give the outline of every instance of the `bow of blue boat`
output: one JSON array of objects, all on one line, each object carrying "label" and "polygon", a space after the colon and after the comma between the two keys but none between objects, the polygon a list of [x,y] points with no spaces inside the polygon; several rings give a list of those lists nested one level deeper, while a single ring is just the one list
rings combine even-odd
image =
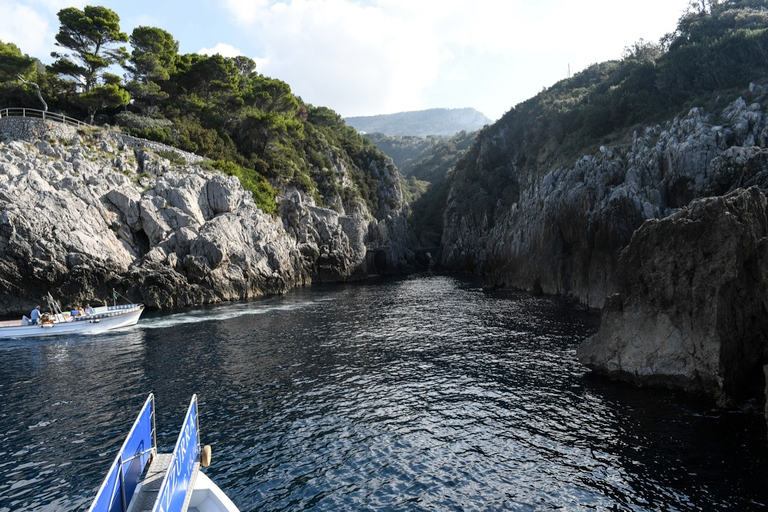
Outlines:
[{"label": "bow of blue boat", "polygon": [[199,469],[211,463],[210,447],[201,445],[198,417],[197,396],[193,396],[172,453],[158,453],[155,435],[155,421],[154,396],[150,394],[141,410],[108,472],[88,512],[238,512],[237,508],[225,493]]}]

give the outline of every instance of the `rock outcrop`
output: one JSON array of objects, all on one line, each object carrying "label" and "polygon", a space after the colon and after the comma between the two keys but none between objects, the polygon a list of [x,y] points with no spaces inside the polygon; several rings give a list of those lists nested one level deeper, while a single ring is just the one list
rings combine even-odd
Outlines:
[{"label": "rock outcrop", "polygon": [[661,220],[648,220],[636,231],[617,264],[618,293],[608,299],[603,309],[600,331],[578,347],[577,355],[582,363],[599,373],[641,384],[654,383],[708,394],[718,399],[760,394],[763,388],[763,365],[768,358],[768,223],[766,198],[757,186],[745,190],[741,188],[725,196],[695,200],[687,207]]},{"label": "rock outcrop", "polygon": [[278,218],[263,213],[236,178],[205,169],[192,154],[179,155],[188,163],[176,164],[158,155],[157,148],[120,135],[97,131],[84,135],[59,123],[3,118],[0,131],[0,237],[0,313],[15,314],[28,309],[48,291],[71,303],[110,298],[112,288],[155,309],[251,298],[286,291],[295,286],[320,281],[343,281],[377,273],[402,271],[408,263],[406,211],[397,174],[393,167],[370,169],[379,185],[379,211],[369,212],[363,202],[344,203],[328,199],[335,209],[317,207],[311,197],[296,189],[286,190],[278,199],[281,206]]},{"label": "rock outcrop", "polygon": [[720,112],[710,113],[695,107],[686,116],[667,123],[638,130],[627,146],[603,146],[593,154],[583,156],[573,166],[545,172],[524,159],[525,148],[517,146],[519,140],[499,123],[484,132],[464,163],[457,169],[444,219],[442,265],[449,270],[473,270],[486,276],[489,285],[509,286],[571,296],[590,306],[601,307],[606,297],[616,292],[618,258],[636,230],[648,219],[666,217],[696,198],[720,195],[735,189],[756,184],[768,192],[768,123],[759,99],[752,103],[739,99]]}]

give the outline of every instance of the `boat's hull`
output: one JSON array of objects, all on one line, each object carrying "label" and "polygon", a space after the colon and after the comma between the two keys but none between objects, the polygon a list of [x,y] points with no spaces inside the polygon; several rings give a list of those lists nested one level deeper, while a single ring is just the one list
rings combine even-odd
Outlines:
[{"label": "boat's hull", "polygon": [[189,505],[188,512],[238,512],[238,508],[222,490],[208,477],[204,473],[199,472],[196,477]]},{"label": "boat's hull", "polygon": [[116,310],[110,310],[78,319],[33,325],[9,327],[0,327],[0,339],[13,338],[43,337],[61,335],[88,334],[96,334],[111,330],[132,326],[136,324],[144,309],[143,304]]}]

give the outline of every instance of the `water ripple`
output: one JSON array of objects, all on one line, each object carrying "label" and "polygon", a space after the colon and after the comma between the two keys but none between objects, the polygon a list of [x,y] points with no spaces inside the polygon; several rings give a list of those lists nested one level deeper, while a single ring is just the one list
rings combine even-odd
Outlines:
[{"label": "water ripple", "polygon": [[418,276],[366,286],[336,285],[297,290],[288,296],[167,315],[149,314],[137,329],[102,336],[10,343],[0,351],[0,510],[85,510],[142,402],[150,391],[156,393],[160,447],[171,449],[191,393],[199,393],[202,436],[214,448],[214,463],[208,472],[243,510],[277,511],[282,510],[640,510],[761,509],[768,500],[765,431],[760,417],[713,411],[708,404],[674,393],[628,387],[591,378],[575,359],[575,346],[595,329],[598,318],[561,300],[506,291],[485,291],[472,282],[441,276]]}]

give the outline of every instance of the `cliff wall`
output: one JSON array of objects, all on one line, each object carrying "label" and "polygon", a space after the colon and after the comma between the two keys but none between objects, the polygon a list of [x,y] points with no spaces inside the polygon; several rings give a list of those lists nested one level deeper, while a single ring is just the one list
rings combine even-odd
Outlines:
[{"label": "cliff wall", "polygon": [[[370,213],[361,201],[345,207],[339,199],[332,209],[317,207],[311,197],[295,189],[285,189],[279,197],[280,213],[276,218],[262,212],[236,178],[208,170],[195,155],[108,131],[80,129],[40,120],[6,118],[0,119],[0,314],[15,314],[31,308],[48,291],[71,304],[110,298],[112,288],[153,308],[165,308],[242,299],[286,291],[295,286],[313,282],[357,279],[373,273],[397,272],[405,268],[408,260],[406,212],[397,172],[391,167],[369,169],[379,185],[380,211]],[[172,150],[187,163],[177,165],[157,154]],[[338,172],[348,172],[340,163]]]},{"label": "cliff wall", "polygon": [[763,366],[768,362],[768,298],[766,292],[768,269],[768,228],[765,193],[768,189],[768,123],[761,91],[753,88],[756,95],[749,103],[742,97],[717,113],[694,107],[684,117],[636,131],[629,145],[600,147],[571,166],[541,173],[535,165],[526,165],[525,148],[500,125],[485,131],[470,154],[472,158],[457,167],[445,216],[442,263],[449,269],[472,270],[485,276],[487,283],[570,296],[592,307],[603,307],[600,331],[578,349],[579,360],[597,372],[639,384],[656,384],[706,394],[724,403],[733,398],[762,395],[764,388]]},{"label": "cliff wall", "polygon": [[742,98],[714,113],[695,107],[685,116],[666,123],[637,130],[628,145],[602,146],[592,154],[582,156],[574,165],[545,171],[525,161],[519,141],[498,124],[482,133],[466,164],[457,168],[444,218],[442,265],[448,269],[471,270],[485,275],[489,285],[503,285],[570,296],[588,305],[599,308],[617,289],[617,265],[622,250],[628,245],[633,233],[647,220],[666,217],[697,198],[724,194],[738,187],[756,184],[768,191],[768,127],[760,96],[749,102]]}]

